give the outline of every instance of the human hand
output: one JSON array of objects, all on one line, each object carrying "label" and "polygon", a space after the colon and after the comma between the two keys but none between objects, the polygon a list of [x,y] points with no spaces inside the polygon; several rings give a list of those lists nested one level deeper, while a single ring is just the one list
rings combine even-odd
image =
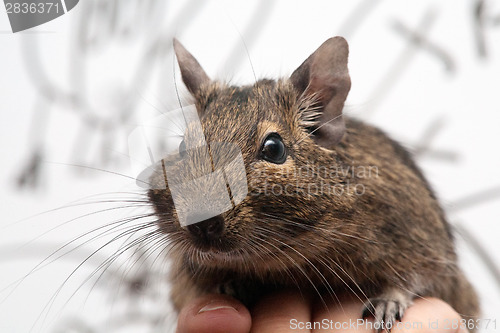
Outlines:
[{"label": "human hand", "polygon": [[[257,303],[251,312],[242,304],[233,298],[225,295],[206,295],[199,298],[184,308],[179,315],[177,333],[250,333],[287,333],[291,332],[324,333],[334,332],[339,333],[374,333],[369,325],[360,325],[353,327],[349,323],[357,323],[360,318],[362,305],[361,301],[348,298],[343,298],[340,303],[332,301],[328,303],[328,310],[321,302],[312,302],[297,292],[281,292],[266,296]],[[435,298],[416,299],[414,303],[405,313],[400,324],[393,327],[392,333],[461,333],[459,329],[446,328],[445,324],[450,323],[454,320],[460,320],[460,316],[447,303]],[[310,329],[305,326],[315,323],[321,323],[314,329]]]}]

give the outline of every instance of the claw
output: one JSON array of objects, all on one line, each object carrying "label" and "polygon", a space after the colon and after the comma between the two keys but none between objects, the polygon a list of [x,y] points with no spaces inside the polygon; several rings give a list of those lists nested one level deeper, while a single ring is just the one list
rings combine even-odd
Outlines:
[{"label": "claw", "polygon": [[378,325],[377,333],[379,333],[383,331],[390,332],[397,321],[401,321],[405,311],[411,304],[411,299],[400,293],[394,293],[390,294],[388,293],[381,296],[382,297],[373,298],[365,303],[362,313],[362,318],[365,319],[369,317],[374,317],[375,321]]},{"label": "claw", "polygon": [[374,316],[375,314],[375,308],[373,304],[374,303],[369,303],[367,302],[364,307],[362,314],[362,319],[365,319],[371,316]]}]

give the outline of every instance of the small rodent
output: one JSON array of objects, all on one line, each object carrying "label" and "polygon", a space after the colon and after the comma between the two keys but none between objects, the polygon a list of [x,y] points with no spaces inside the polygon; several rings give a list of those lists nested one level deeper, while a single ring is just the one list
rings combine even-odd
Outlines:
[{"label": "small rodent", "polygon": [[[157,215],[158,226],[169,243],[169,255],[172,261],[171,281],[172,287],[171,297],[176,309],[181,309],[187,302],[204,293],[221,292],[231,294],[249,306],[263,293],[284,288],[294,288],[319,297],[343,293],[354,294],[366,303],[359,316],[374,315],[376,321],[388,323],[399,320],[414,298],[431,296],[441,298],[452,306],[464,319],[475,318],[480,314],[477,295],[458,266],[451,229],[431,188],[408,152],[379,129],[342,115],[343,107],[351,85],[348,69],[348,43],[340,36],[327,40],[286,79],[273,80],[263,79],[252,85],[238,87],[211,80],[194,57],[175,39],[174,46],[183,81],[194,99],[206,142],[232,142],[239,146],[243,157],[249,192],[242,202],[222,214],[186,227],[180,227],[170,189],[149,189],[148,195]],[[179,153],[191,161],[183,174],[192,174],[198,167],[196,153],[185,142]],[[167,181],[160,170],[149,179],[152,184]],[[270,186],[287,190],[279,193],[267,190]],[[366,175],[367,167],[376,170],[376,175]],[[184,138],[191,136],[189,125]]]}]

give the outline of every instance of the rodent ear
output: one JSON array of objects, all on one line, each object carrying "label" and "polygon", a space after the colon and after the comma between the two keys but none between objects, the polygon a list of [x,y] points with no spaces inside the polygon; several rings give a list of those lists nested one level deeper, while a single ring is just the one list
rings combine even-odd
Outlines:
[{"label": "rodent ear", "polygon": [[174,49],[181,72],[182,78],[184,83],[188,89],[192,93],[190,94],[196,95],[202,85],[207,85],[210,81],[210,79],[203,69],[199,63],[193,56],[175,37],[173,43]]},{"label": "rodent ear", "polygon": [[297,68],[291,76],[290,81],[301,96],[299,98],[311,98],[319,104],[318,115],[317,121],[312,131],[314,138],[318,144],[326,148],[330,148],[341,140],[345,132],[345,125],[342,115],[342,110],[350,88],[351,82],[347,67],[348,51],[348,45],[345,39],[341,37],[333,37],[326,41]]}]

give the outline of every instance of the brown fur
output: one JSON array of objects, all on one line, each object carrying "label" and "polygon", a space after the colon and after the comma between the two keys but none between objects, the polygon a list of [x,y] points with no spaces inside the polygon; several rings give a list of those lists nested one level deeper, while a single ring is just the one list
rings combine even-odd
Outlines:
[{"label": "brown fur", "polygon": [[[224,221],[224,231],[216,248],[207,251],[198,249],[187,229],[179,227],[169,190],[151,190],[149,195],[158,215],[158,225],[170,240],[172,265],[172,300],[178,310],[200,294],[219,291],[231,293],[250,304],[260,293],[281,288],[296,288],[325,298],[332,294],[347,292],[354,293],[362,299],[393,301],[394,290],[404,299],[401,311],[416,297],[436,296],[448,302],[465,318],[478,316],[478,301],[474,291],[458,268],[450,228],[432,191],[407,152],[380,130],[356,120],[344,117],[346,132],[341,141],[330,149],[318,144],[311,133],[311,125],[314,121],[315,99],[303,96],[289,80],[261,80],[251,86],[233,87],[217,82],[206,82],[192,90],[207,142],[235,142],[240,148],[245,162],[249,193],[242,203],[222,214]],[[276,131],[283,139],[289,155],[284,164],[273,164],[259,158],[259,149],[266,135]],[[288,189],[286,194],[262,192],[274,184]],[[162,182],[160,171],[151,181]],[[323,183],[323,191],[310,190]],[[331,193],[324,188],[335,189],[343,193]]]}]

